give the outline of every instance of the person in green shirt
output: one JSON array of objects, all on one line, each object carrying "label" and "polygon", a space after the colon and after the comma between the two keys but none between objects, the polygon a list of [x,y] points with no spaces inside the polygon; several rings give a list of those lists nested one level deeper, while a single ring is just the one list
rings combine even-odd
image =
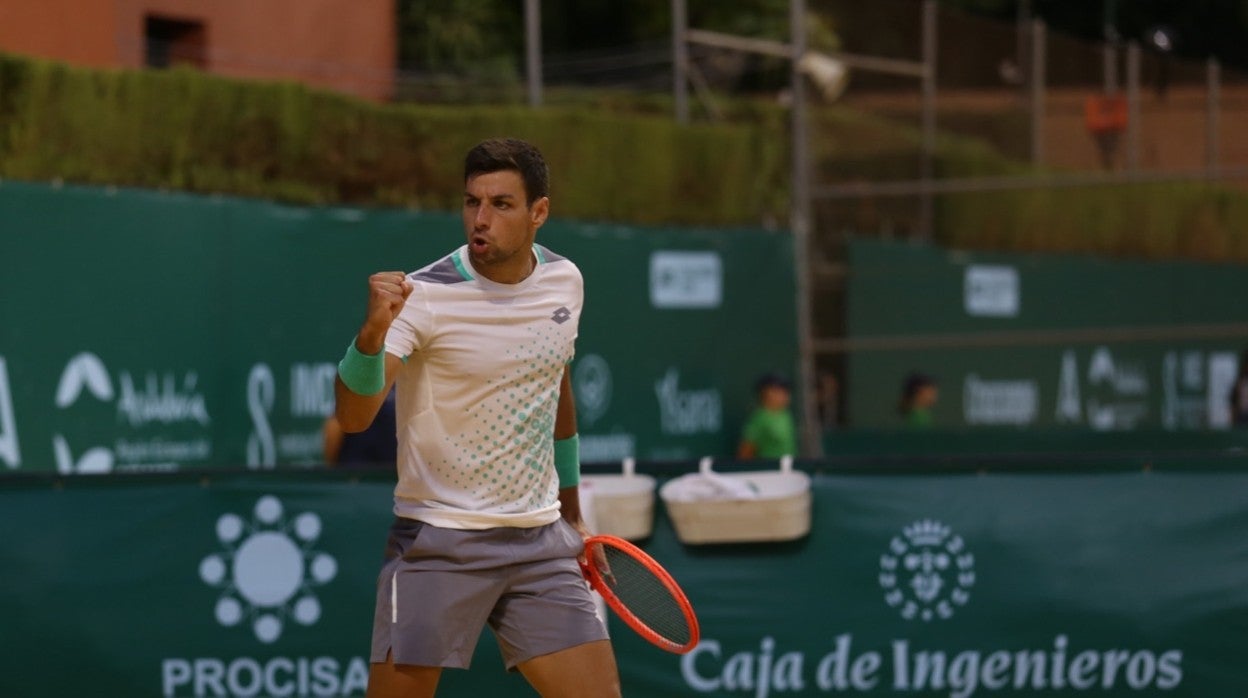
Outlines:
[{"label": "person in green shirt", "polygon": [[749,416],[744,427],[737,454],[740,459],[765,458],[779,458],[783,456],[796,454],[796,431],[793,417],[789,410],[791,399],[791,387],[787,380],[776,374],[767,374],[760,378],[755,385],[758,404]]},{"label": "person in green shirt", "polygon": [[906,427],[917,429],[926,429],[932,427],[932,410],[938,399],[938,388],[935,379],[922,373],[914,372],[907,376],[903,384],[902,393],[899,405],[899,410]]}]

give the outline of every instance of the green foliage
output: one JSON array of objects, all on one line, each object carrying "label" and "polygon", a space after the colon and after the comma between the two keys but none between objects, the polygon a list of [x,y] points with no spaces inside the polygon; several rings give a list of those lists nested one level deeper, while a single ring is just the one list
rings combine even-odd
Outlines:
[{"label": "green foliage", "polygon": [[[1018,251],[1065,252],[1152,259],[1188,258],[1209,261],[1248,261],[1248,193],[1222,185],[1190,182],[1170,182],[1059,188],[947,195],[937,198],[937,240],[947,246]],[[946,140],[942,145],[940,175],[958,177],[1025,174],[1028,169],[972,144]]]},{"label": "green foliage", "polygon": [[414,64],[430,70],[464,71],[467,67],[484,62],[505,65],[514,72],[514,62],[523,49],[522,3],[491,0],[401,0],[397,3],[400,64]]},{"label": "green foliage", "polygon": [[[670,101],[658,96],[637,102],[608,91],[552,91],[552,107],[534,110],[519,106],[383,106],[293,84],[235,81],[189,71],[98,71],[0,55],[0,177],[166,188],[267,198],[295,203],[373,205],[452,210],[460,205],[463,152],[483,138],[510,134],[537,142],[551,163],[554,207],[559,216],[630,223],[700,225],[783,224],[788,209],[787,113],[764,101],[725,100],[726,123],[681,128],[670,119]],[[936,196],[936,240],[962,248],[1080,252],[1137,257],[1248,261],[1248,194],[1238,189],[1196,183],[1131,185]],[[917,176],[918,133],[911,125],[841,107],[812,109],[813,153],[819,182],[909,179]],[[918,212],[913,199],[859,199],[820,204],[816,236],[832,245],[840,234],[913,231]],[[946,134],[937,141],[936,174],[947,177],[1023,174],[1030,170],[977,139]]]},{"label": "green foliage", "polygon": [[100,71],[0,55],[0,176],[31,180],[63,179],[76,182],[170,188],[271,198],[298,203],[380,205],[456,210],[462,193],[462,156],[470,146],[487,137],[513,135],[534,141],[550,160],[554,208],[561,216],[638,223],[708,225],[752,224],[781,215],[787,198],[782,142],[768,136],[768,125],[735,124],[680,127],[665,116],[618,115],[586,108],[383,106],[290,83],[263,83],[223,79],[191,71]]},{"label": "green foliage", "polygon": [[[1085,253],[1112,256],[1153,259],[1187,258],[1211,261],[1248,261],[1248,192],[1231,186],[1202,183],[1152,183],[936,195],[935,241],[950,247],[987,250]],[[826,182],[910,180],[918,177],[919,133],[904,120],[896,121],[842,107],[812,109],[817,177]],[[818,212],[829,253],[841,233],[905,236],[917,229],[919,212],[916,197],[876,198],[864,197],[820,204]],[[1023,176],[1035,173],[1029,166],[1007,158],[983,140],[945,133],[937,139],[934,167],[937,178]]]},{"label": "green foliage", "polygon": [[401,0],[396,3],[399,65],[409,72],[396,86],[396,99],[404,101],[467,104],[484,104],[520,101],[523,97],[520,64],[524,46],[522,3],[493,0]]},{"label": "green foliage", "polygon": [[949,246],[1018,251],[1069,252],[1156,259],[1186,258],[1210,261],[1248,261],[1248,194],[1211,185],[1191,183],[1160,183],[1081,188],[949,195],[941,198],[938,208],[938,241]]}]

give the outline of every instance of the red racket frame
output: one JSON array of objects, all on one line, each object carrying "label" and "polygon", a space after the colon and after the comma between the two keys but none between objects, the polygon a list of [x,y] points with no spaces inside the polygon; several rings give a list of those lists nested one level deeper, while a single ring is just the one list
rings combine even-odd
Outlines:
[{"label": "red racket frame", "polygon": [[607,535],[595,535],[585,540],[586,559],[592,555],[593,545],[600,545],[613,547],[624,552],[634,558],[656,577],[676,601],[690,629],[690,639],[685,644],[679,644],[662,636],[650,628],[626,606],[604,580],[596,565],[581,563],[582,570],[591,587],[601,595],[608,605],[624,622],[644,639],[664,650],[678,654],[688,653],[698,644],[700,637],[698,621],[691,605],[683,591],[667,571],[649,555],[633,544],[619,537]]}]

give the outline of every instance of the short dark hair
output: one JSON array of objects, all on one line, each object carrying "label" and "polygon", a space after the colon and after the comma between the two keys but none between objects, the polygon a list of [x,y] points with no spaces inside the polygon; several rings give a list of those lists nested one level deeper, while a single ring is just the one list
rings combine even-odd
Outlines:
[{"label": "short dark hair", "polygon": [[787,391],[791,390],[791,384],[783,375],[774,372],[770,372],[764,374],[757,379],[754,386],[756,395],[761,396],[764,390],[774,387],[781,388]]},{"label": "short dark hair", "polygon": [[471,149],[465,157],[464,182],[477,175],[507,170],[516,171],[522,178],[526,193],[526,204],[531,205],[540,198],[549,196],[549,173],[547,165],[540,151],[534,146],[522,140],[511,138],[485,140]]},{"label": "short dark hair", "polygon": [[921,389],[931,386],[937,386],[936,378],[918,371],[913,371],[907,375],[903,382],[902,391],[903,399],[908,400],[913,399]]}]

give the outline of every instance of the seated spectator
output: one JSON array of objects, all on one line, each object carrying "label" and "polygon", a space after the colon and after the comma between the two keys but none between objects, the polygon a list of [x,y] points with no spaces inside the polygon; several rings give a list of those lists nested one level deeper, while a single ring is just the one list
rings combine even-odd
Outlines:
[{"label": "seated spectator", "polygon": [[935,379],[927,375],[917,372],[913,372],[908,375],[903,383],[901,399],[899,405],[899,411],[907,427],[922,429],[932,427],[932,410],[938,399],[938,388]]},{"label": "seated spectator", "polygon": [[755,385],[757,405],[748,418],[742,436],[737,455],[741,459],[760,458],[778,458],[796,453],[796,431],[793,417],[789,411],[791,399],[791,387],[787,380],[776,374],[768,374],[761,377]]}]

